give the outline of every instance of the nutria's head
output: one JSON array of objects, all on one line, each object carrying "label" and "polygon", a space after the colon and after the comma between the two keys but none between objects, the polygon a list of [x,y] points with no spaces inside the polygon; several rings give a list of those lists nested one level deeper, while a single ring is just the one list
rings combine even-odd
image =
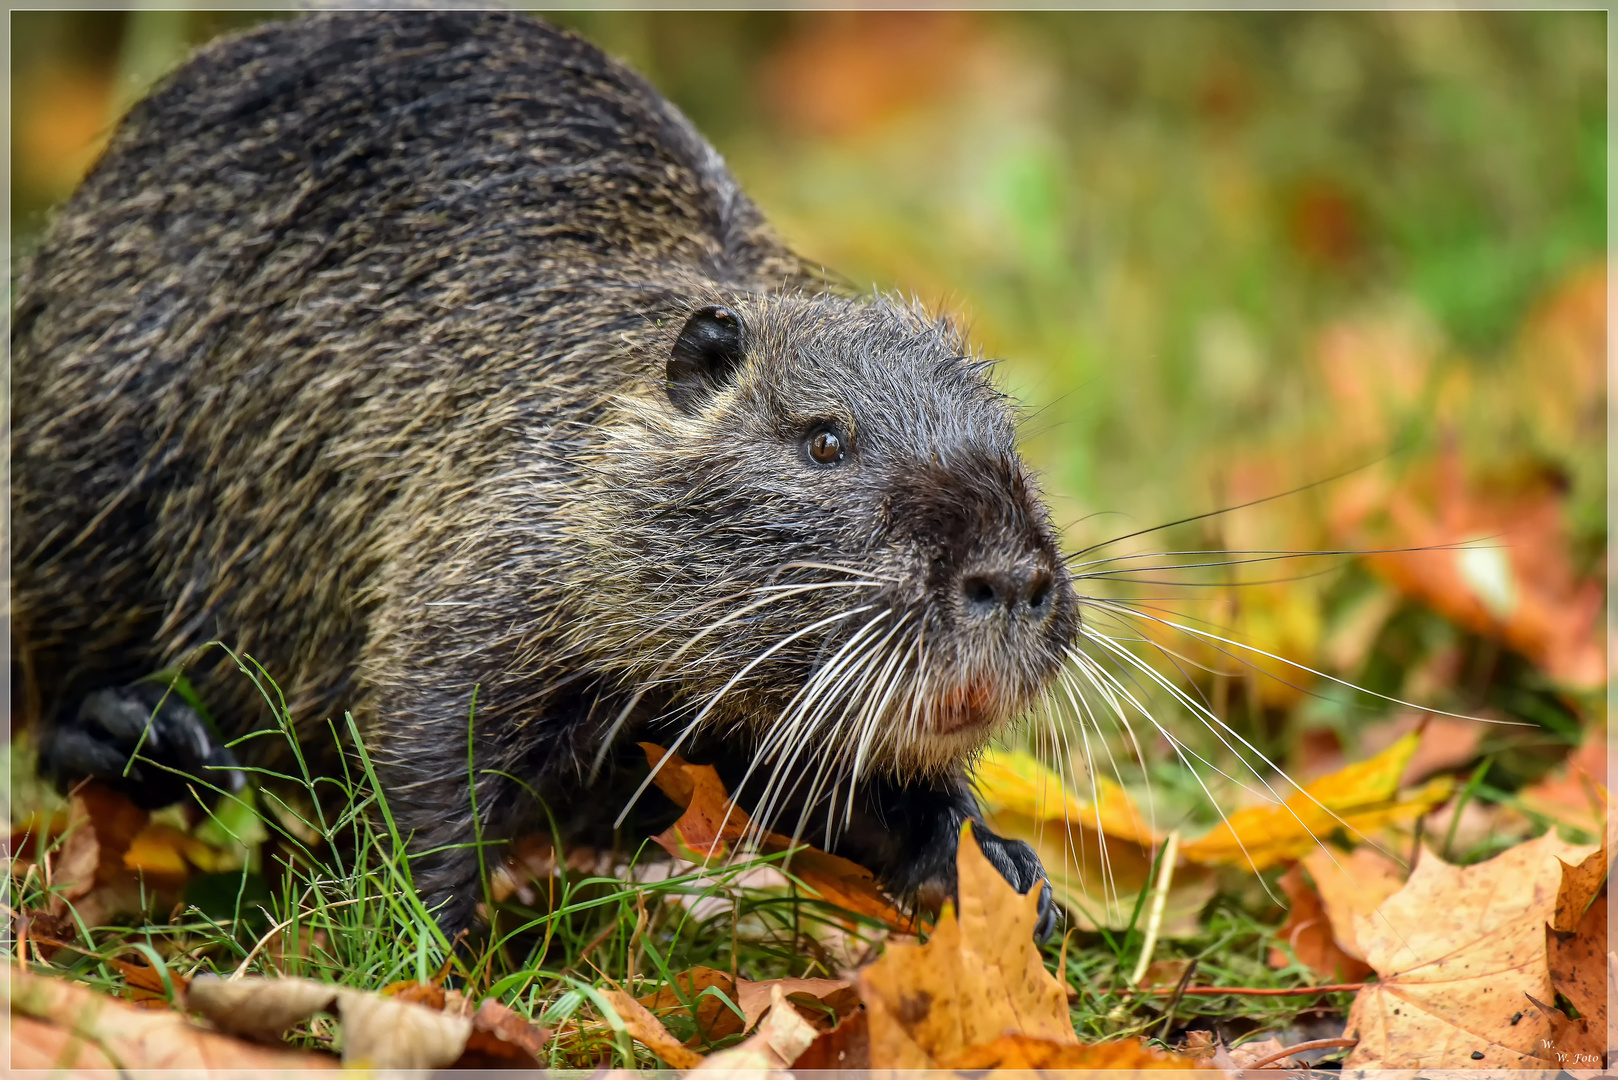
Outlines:
[{"label": "nutria's head", "polygon": [[1078,604],[1037,484],[1016,452],[1014,411],[950,323],[884,300],[714,294],[686,304],[662,320],[656,347],[663,377],[624,403],[588,469],[608,511],[595,591],[601,640],[616,638],[625,613],[633,611],[634,640],[623,647],[648,661],[632,678],[669,687],[684,722],[751,730],[768,756],[795,755],[800,767],[925,772],[957,764],[1028,707],[1057,671],[1078,628]]}]

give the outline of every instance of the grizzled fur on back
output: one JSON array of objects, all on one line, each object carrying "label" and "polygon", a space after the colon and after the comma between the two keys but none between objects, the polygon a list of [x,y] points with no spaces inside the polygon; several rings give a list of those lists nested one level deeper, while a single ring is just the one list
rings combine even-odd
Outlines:
[{"label": "grizzled fur on back", "polygon": [[[954,329],[904,305],[836,297],[778,241],[690,123],[636,76],[572,35],[509,13],[316,15],[215,43],[134,108],[19,280],[13,329],[15,614],[18,659],[47,725],[80,694],[192,659],[201,645],[221,639],[265,665],[304,728],[351,709],[381,763],[395,814],[424,847],[470,840],[465,732],[475,686],[478,769],[514,773],[548,795],[585,790],[619,734],[634,731],[732,762],[728,778],[784,803],[882,773],[899,790],[921,776],[954,776],[987,734],[1037,695],[1073,630],[1074,604],[1039,495],[1014,452],[1011,413]],[[1035,631],[981,613],[952,584],[974,567],[1009,558],[1039,565],[1055,590],[1053,622]],[[671,399],[668,363],[689,320],[716,308],[741,323],[746,363],[689,399]],[[217,657],[190,673],[231,733],[266,722],[255,688]],[[478,804],[498,832],[522,814],[516,786],[485,773]],[[818,426],[837,432],[848,452],[835,469],[805,459],[804,435]],[[465,857],[441,857],[432,884],[467,901]],[[854,853],[879,867],[902,856],[874,841]]]}]

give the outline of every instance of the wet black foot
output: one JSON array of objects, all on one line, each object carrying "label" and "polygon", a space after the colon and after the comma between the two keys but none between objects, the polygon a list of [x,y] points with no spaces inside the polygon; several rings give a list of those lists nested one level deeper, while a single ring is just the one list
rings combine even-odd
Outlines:
[{"label": "wet black foot", "polygon": [[138,683],[124,687],[98,690],[85,697],[75,715],[46,734],[41,745],[41,769],[65,785],[91,777],[117,788],[142,808],[153,809],[192,799],[192,791],[210,803],[215,788],[234,793],[242,788],[246,779],[232,753],[219,743],[206,724],[180,696],[162,684]]}]

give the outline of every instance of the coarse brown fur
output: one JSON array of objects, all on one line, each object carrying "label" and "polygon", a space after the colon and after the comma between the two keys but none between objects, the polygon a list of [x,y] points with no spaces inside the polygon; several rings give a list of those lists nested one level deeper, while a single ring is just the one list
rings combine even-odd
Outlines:
[{"label": "coarse brown fur", "polygon": [[[777,240],[691,124],[640,79],[575,36],[509,13],[326,13],[211,44],[131,112],[18,281],[13,331],[14,624],[21,681],[41,689],[44,724],[62,729],[84,695],[181,662],[230,735],[267,723],[257,689],[206,643],[221,640],[265,665],[303,730],[351,710],[379,762],[394,815],[414,836],[420,881],[462,923],[471,906],[472,836],[465,742],[475,687],[479,813],[498,837],[532,816],[531,786],[570,821],[601,826],[619,812],[631,732],[713,762],[773,819],[824,822],[827,842],[872,866],[900,892],[946,883],[955,829],[975,812],[961,769],[991,733],[1025,707],[1054,671],[1076,627],[1076,603],[1037,489],[1015,454],[1013,414],[955,329],[905,304],[839,296]],[[738,320],[745,360],[682,386],[669,359],[712,318]],[[996,861],[1023,888],[1039,875],[1028,849],[1001,840]],[[834,430],[848,452],[829,468],[804,455],[813,431]]]}]

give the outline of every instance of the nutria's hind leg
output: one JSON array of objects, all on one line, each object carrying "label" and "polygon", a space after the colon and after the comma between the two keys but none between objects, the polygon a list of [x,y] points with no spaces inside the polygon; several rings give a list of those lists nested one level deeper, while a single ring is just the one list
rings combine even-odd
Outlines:
[{"label": "nutria's hind leg", "polygon": [[142,808],[153,809],[198,797],[211,804],[215,788],[232,794],[241,790],[246,779],[230,749],[222,745],[200,716],[178,695],[162,684],[144,682],[93,691],[42,737],[40,749],[41,770],[64,786],[83,779],[97,779],[119,790]]}]

